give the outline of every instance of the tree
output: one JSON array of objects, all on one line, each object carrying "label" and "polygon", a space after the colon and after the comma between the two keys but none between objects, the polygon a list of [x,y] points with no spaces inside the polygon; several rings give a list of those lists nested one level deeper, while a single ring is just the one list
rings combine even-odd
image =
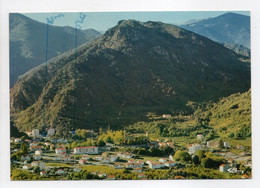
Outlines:
[{"label": "tree", "polygon": [[97,143],[97,146],[100,147],[104,147],[106,144],[103,140],[99,140]]},{"label": "tree", "polygon": [[188,153],[184,151],[179,150],[177,151],[176,152],[174,156],[174,159],[177,161],[186,162],[191,161],[191,157]]},{"label": "tree", "polygon": [[77,147],[77,142],[72,142],[71,144],[71,148],[73,148]]},{"label": "tree", "polygon": [[198,156],[200,161],[205,157],[205,151],[203,150],[198,150],[195,152],[195,156],[196,154]]},{"label": "tree", "polygon": [[223,149],[224,147],[224,143],[222,139],[220,139],[219,142],[219,148]]},{"label": "tree", "polygon": [[199,157],[196,155],[194,155],[192,159],[193,164],[199,164],[200,162]]},{"label": "tree", "polygon": [[29,148],[27,144],[23,142],[21,145],[20,150],[22,154],[28,154],[28,148]]}]

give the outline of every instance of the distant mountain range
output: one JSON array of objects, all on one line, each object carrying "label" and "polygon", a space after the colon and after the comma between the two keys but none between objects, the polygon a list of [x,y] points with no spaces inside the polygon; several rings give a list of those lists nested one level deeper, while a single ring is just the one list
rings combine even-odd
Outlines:
[{"label": "distant mountain range", "polygon": [[229,43],[242,45],[250,49],[250,17],[248,16],[243,15],[234,13],[227,13],[217,17],[196,21],[191,21],[191,24],[187,23],[186,25],[181,25],[180,27],[196,33],[206,37],[212,40],[222,43]]},{"label": "distant mountain range", "polygon": [[[24,74],[31,69],[45,62],[46,44],[46,24],[38,22],[27,17],[21,14],[15,13],[10,13],[9,20],[10,26],[9,30],[10,34],[10,86],[12,87],[15,83],[20,75]],[[75,48],[75,29],[71,27],[61,27],[49,25],[48,54],[48,60],[68,50]],[[86,30],[78,30],[78,41],[79,45],[92,40],[99,36],[101,34],[93,29],[88,29]]]},{"label": "distant mountain range", "polygon": [[[48,66],[46,93],[46,127],[54,126],[58,130],[62,129],[83,128],[96,128],[109,125],[114,129],[144,119],[149,111],[158,114],[166,113],[177,114],[189,114],[193,112],[187,104],[189,101],[200,102],[205,102],[218,99],[235,93],[248,91],[250,87],[250,63],[245,63],[246,57],[238,54],[207,38],[176,26],[159,22],[141,22],[133,20],[122,20],[114,27],[108,30],[105,34],[90,42],[85,44],[78,48],[78,56],[76,60],[74,49],[50,60]],[[11,90],[10,96],[11,102],[11,120],[19,130],[27,130],[37,127],[42,129],[42,117],[44,90],[44,65],[40,65],[27,73],[20,78]],[[76,127],[73,127],[74,115],[76,113]]]}]

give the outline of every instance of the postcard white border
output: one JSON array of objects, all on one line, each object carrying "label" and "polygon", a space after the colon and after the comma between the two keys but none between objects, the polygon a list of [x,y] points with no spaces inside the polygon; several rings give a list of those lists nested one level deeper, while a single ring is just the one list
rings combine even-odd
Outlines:
[{"label": "postcard white border", "polygon": [[[16,187],[23,188],[32,188],[53,187],[57,188],[86,187],[125,187],[163,187],[176,186],[184,188],[187,187],[203,187],[205,186],[213,188],[218,187],[258,187],[260,184],[260,154],[260,148],[258,144],[260,140],[260,116],[258,115],[260,103],[260,60],[260,36],[260,0],[217,0],[215,1],[205,0],[132,0],[71,0],[73,1],[64,0],[0,0],[0,34],[1,38],[0,63],[0,137],[0,188],[12,188]],[[239,11],[243,10],[251,12],[251,38],[252,60],[252,114],[253,150],[253,180],[162,180],[158,181],[154,180],[146,181],[70,181],[22,181],[10,181],[9,134],[9,47],[8,24],[8,12],[89,12],[124,11],[230,11],[228,10]]]}]

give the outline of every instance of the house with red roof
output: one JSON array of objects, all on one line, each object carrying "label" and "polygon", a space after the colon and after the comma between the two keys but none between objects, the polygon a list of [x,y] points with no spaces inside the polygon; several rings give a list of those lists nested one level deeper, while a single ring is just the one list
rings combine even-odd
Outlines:
[{"label": "house with red roof", "polygon": [[58,154],[66,153],[66,148],[64,147],[62,148],[57,148],[55,149],[55,153]]}]

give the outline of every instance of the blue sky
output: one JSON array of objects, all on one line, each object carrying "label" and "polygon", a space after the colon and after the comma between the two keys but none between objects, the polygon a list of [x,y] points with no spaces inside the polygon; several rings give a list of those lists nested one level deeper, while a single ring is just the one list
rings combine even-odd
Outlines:
[{"label": "blue sky", "polygon": [[[160,21],[165,23],[176,24],[181,24],[194,19],[206,19],[210,17],[215,17],[228,12],[232,12],[245,15],[250,16],[250,11],[180,11],[168,12],[163,12],[88,12],[84,13],[86,16],[83,21],[81,25],[83,29],[92,28],[98,31],[105,31],[110,28],[116,25],[119,20],[126,19],[135,19],[141,21]],[[53,25],[62,26],[70,26],[74,27],[75,20],[80,19],[80,13],[70,13],[62,13],[65,17],[60,17],[55,20]],[[23,13],[24,15],[41,22],[46,23],[46,18],[50,18],[52,16],[57,16],[59,13]]]}]

